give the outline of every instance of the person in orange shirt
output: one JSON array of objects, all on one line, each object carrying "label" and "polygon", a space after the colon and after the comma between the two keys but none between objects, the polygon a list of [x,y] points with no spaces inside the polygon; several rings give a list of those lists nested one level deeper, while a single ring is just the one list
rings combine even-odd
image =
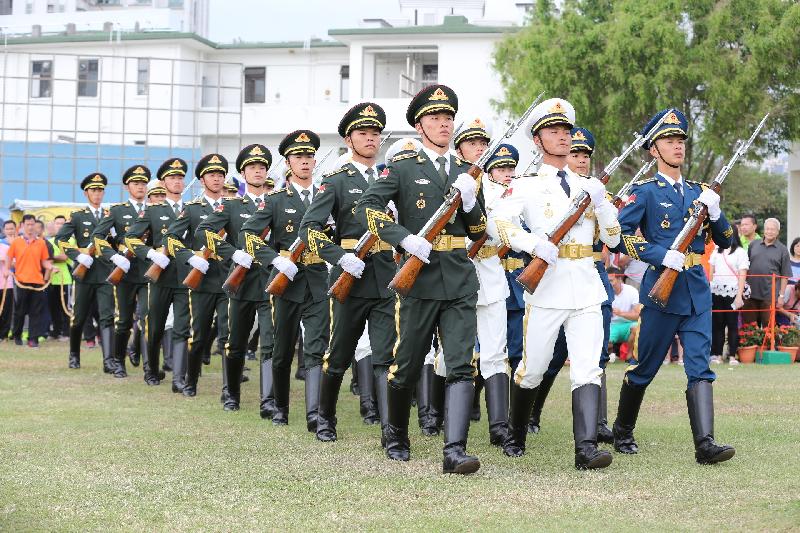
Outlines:
[{"label": "person in orange shirt", "polygon": [[13,240],[7,254],[8,261],[14,266],[17,292],[14,304],[14,312],[12,336],[17,345],[22,345],[22,330],[24,325],[25,315],[29,316],[29,334],[28,347],[38,348],[38,337],[46,333],[40,330],[40,318],[44,310],[44,296],[43,289],[51,274],[52,266],[48,249],[44,240],[36,236],[36,218],[30,214],[25,214],[22,219],[22,237]]}]

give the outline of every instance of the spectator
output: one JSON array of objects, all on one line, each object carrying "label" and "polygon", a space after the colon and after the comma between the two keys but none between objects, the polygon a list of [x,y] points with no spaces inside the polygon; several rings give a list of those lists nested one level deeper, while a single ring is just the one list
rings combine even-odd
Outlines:
[{"label": "spectator", "polygon": [[[788,249],[777,240],[780,229],[780,222],[776,219],[770,218],[765,221],[764,228],[764,238],[752,242],[748,249],[748,253],[750,265],[748,280],[752,293],[750,298],[745,303],[743,309],[743,321],[748,322],[756,322],[762,327],[768,324],[770,316],[770,309],[773,304],[778,308],[783,305],[788,279],[792,274]],[[774,274],[785,277],[776,279],[775,292],[771,294],[772,282],[771,277],[765,277]]]},{"label": "spectator", "polygon": [[741,246],[738,231],[735,226],[732,226],[733,232],[731,248],[726,249],[718,248],[711,255],[710,264],[712,303],[712,328],[711,363],[722,363],[722,353],[727,331],[729,362],[732,366],[737,364],[739,310],[744,306],[744,291],[749,264],[747,251]]},{"label": "spectator", "polygon": [[7,256],[9,245],[5,243],[5,239],[1,239],[0,244],[0,342],[4,341],[8,339],[12,324],[12,315],[14,303],[14,284],[10,261]]},{"label": "spectator", "polygon": [[[55,236],[66,221],[64,216],[58,215],[47,225],[48,235],[48,240],[53,248],[53,255],[54,267],[50,285],[48,289],[48,304],[51,320],[51,327],[50,334],[51,338],[62,341],[68,340],[69,332],[69,319],[64,308],[69,298],[68,293],[69,287],[72,283],[71,268],[72,262],[58,245],[55,240]],[[70,238],[70,242],[74,242],[74,238]]]},{"label": "spectator", "polygon": [[633,286],[623,283],[624,276],[618,268],[612,267],[607,270],[614,293],[614,298],[612,302],[612,314],[609,338],[609,342],[614,348],[613,353],[621,353],[619,345],[629,343],[632,339],[632,329],[638,321],[640,312],[639,293]]},{"label": "spectator", "polygon": [[783,307],[777,310],[776,319],[778,325],[792,325],[800,327],[800,282],[786,288],[786,301]]},{"label": "spectator", "polygon": [[800,237],[796,237],[792,242],[789,248],[790,256],[790,263],[792,271],[792,279],[788,280],[791,286],[800,281]]},{"label": "spectator", "polygon": [[33,215],[25,214],[22,219],[23,235],[12,242],[8,251],[8,258],[14,266],[17,289],[14,311],[12,335],[17,345],[22,345],[22,333],[25,317],[29,316],[28,346],[34,348],[38,347],[38,338],[41,332],[37,330],[39,323],[37,319],[42,313],[43,301],[41,293],[50,275],[51,269],[51,263],[45,241],[36,237],[35,230],[36,222]]},{"label": "spectator", "polygon": [[3,229],[3,237],[2,242],[8,245],[17,237],[17,228],[16,223],[12,220],[8,220],[4,222]]},{"label": "spectator", "polygon": [[739,224],[740,240],[741,246],[747,251],[751,242],[762,238],[757,232],[758,227],[756,217],[751,214],[746,214],[741,219]]},{"label": "spectator", "polygon": [[[51,291],[48,285],[44,290],[39,293],[39,296],[42,300],[41,306],[42,312],[37,318],[39,325],[35,328],[31,328],[29,318],[29,336],[30,330],[35,329],[35,331],[40,332],[42,336],[46,337],[51,328],[52,320],[48,304],[49,294]],[[45,222],[41,219],[37,219],[35,223],[35,231],[37,239],[42,239],[47,247],[51,265],[54,258],[54,249],[52,243],[47,240],[47,236],[45,230]]]}]

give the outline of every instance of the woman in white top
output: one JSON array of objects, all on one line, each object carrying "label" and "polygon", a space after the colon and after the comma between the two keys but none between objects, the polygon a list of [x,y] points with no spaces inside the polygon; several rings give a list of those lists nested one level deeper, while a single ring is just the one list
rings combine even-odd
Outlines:
[{"label": "woman in white top", "polygon": [[739,311],[743,304],[746,277],[749,267],[749,261],[747,251],[741,247],[737,227],[732,225],[733,232],[731,248],[725,250],[715,249],[710,258],[710,271],[712,279],[710,286],[712,295],[712,328],[711,363],[721,363],[726,330],[729,344],[729,364],[739,364],[735,357],[738,347],[738,329]]}]

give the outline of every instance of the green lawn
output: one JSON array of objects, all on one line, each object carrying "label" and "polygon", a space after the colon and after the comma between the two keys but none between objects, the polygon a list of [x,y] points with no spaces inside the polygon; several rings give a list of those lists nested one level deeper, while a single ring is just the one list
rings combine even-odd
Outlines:
[{"label": "green lawn", "polygon": [[[243,385],[243,410],[225,414],[219,403],[219,357],[205,368],[199,396],[191,400],[171,393],[168,383],[150,389],[144,385],[139,368],[126,380],[116,380],[101,373],[99,349],[84,350],[82,370],[67,370],[65,344],[49,342],[38,350],[0,344],[0,530],[162,530],[531,530],[796,530],[800,528],[800,366],[717,366],[717,432],[720,440],[736,446],[737,456],[729,463],[705,467],[695,464],[685,403],[683,369],[673,364],[663,369],[645,399],[637,434],[641,450],[638,456],[614,455],[614,463],[603,472],[575,472],[573,465],[568,379],[562,371],[543,415],[543,433],[529,439],[528,455],[512,461],[488,443],[486,419],[472,425],[469,450],[481,457],[483,466],[475,476],[441,475],[441,439],[424,438],[412,425],[412,462],[404,464],[386,461],[380,447],[377,428],[360,423],[357,399],[347,391],[340,405],[339,442],[323,445],[305,430],[301,382],[293,381],[291,426],[277,429],[257,416],[257,366],[251,362],[253,380]],[[609,409],[614,412],[623,365],[617,362],[609,371]]]}]

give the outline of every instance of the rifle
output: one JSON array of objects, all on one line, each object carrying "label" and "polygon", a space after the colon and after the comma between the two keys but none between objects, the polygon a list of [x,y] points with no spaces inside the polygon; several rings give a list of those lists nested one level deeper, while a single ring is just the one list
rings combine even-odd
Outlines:
[{"label": "rifle", "polygon": [[[191,290],[196,290],[200,284],[204,276],[203,272],[193,267],[182,283]],[[202,258],[208,261],[213,252],[206,246],[204,246],[201,251]],[[224,238],[226,233],[224,229],[221,229],[218,234],[219,238]]]},{"label": "rifle", "polygon": [[[77,279],[82,281],[89,269],[81,264],[79,263],[73,271],[73,276]],[[91,244],[87,249],[87,255],[94,256],[95,252],[95,245]]]},{"label": "rifle", "polygon": [[[119,284],[119,283],[126,273],[123,269],[117,266],[112,271],[107,278],[106,281],[111,284],[115,286]],[[135,257],[132,251],[125,246],[124,258],[125,256],[129,261]]]},{"label": "rifle", "polygon": [[[284,273],[279,271],[269,284],[266,290],[267,293],[277,296],[282,296],[291,281]],[[290,254],[289,258],[294,264],[299,260],[307,245],[298,237],[292,244],[289,249]]]},{"label": "rifle", "polygon": [[[150,282],[154,283],[158,281],[163,270],[157,263],[153,262],[147,270],[143,276]],[[165,251],[165,246],[162,246],[159,251],[163,254]]]},{"label": "rifle", "polygon": [[[235,264],[234,268],[224,282],[222,287],[228,296],[232,296],[236,294],[245,278],[249,269],[239,264]],[[260,236],[261,240],[266,239],[270,231],[269,226],[265,227]]]},{"label": "rifle", "polygon": [[[525,112],[516,122],[510,123],[508,128],[503,135],[493,141],[482,154],[478,161],[472,164],[466,173],[472,176],[476,181],[480,180],[483,173],[483,169],[488,161],[502,142],[512,137],[521,124],[525,122],[530,114],[542,98],[545,93],[541,92],[536,98]],[[484,233],[480,238],[471,245],[468,251],[467,255],[471,260],[475,257],[488,238],[488,234]]]},{"label": "rifle", "polygon": [[[548,239],[552,244],[557,245],[568,233],[581,217],[592,201],[586,191],[581,191],[572,201],[567,211],[554,227],[547,235]],[[618,156],[612,159],[597,178],[605,185],[608,181],[610,176],[633,151],[638,149],[653,136],[670,113],[666,112],[661,118],[649,131],[644,137],[634,132],[634,141]],[[532,255],[532,259],[516,280],[530,293],[534,293],[546,271],[549,263],[538,257]]]},{"label": "rifle", "polygon": [[634,184],[642,177],[648,173],[655,164],[657,160],[654,158],[640,167],[639,171],[615,194],[611,202],[615,208],[620,209],[623,207],[623,200],[628,196]]},{"label": "rifle", "polygon": [[[708,215],[707,207],[695,200],[694,209],[689,219],[671,245],[670,250],[676,250],[682,253],[686,252],[702,227]],[[734,165],[747,151],[764,125],[770,113],[764,116],[747,141],[737,141],[735,152],[726,165],[724,165],[708,187],[719,195],[724,181]],[[666,307],[679,272],[670,268],[665,267],[647,296],[661,307]]]}]

